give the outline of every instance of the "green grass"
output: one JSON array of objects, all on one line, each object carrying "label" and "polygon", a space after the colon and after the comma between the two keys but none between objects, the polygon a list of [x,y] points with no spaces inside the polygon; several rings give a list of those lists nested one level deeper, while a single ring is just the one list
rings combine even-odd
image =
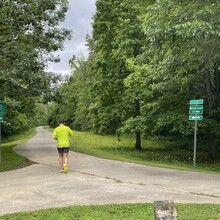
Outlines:
[{"label": "green grass", "polygon": [[[143,220],[154,220],[154,209],[153,204],[146,204],[130,204],[108,205],[86,206],[77,206],[61,208],[53,209],[49,209],[30,212],[17,213],[13,214],[5,215],[0,217],[1,220],[94,220],[92,219],[99,220]],[[177,211],[179,220],[220,220],[220,206],[211,204],[176,204]]]},{"label": "green grass", "polygon": [[220,169],[220,160],[212,164],[208,163],[205,158],[205,154],[197,151],[197,163],[196,168],[193,168],[193,152],[182,149],[178,147],[178,143],[172,142],[165,138],[157,139],[152,138],[147,140],[144,140],[142,144],[144,149],[140,151],[134,150],[135,143],[133,138],[126,136],[122,137],[120,141],[118,140],[116,136],[111,136],[99,135],[88,132],[79,132],[75,131],[74,136],[71,140],[71,150],[78,152],[84,153],[90,155],[116,160],[124,161],[146,165],[162,167],[174,169],[193,171],[202,172],[219,173]]},{"label": "green grass", "polygon": [[0,172],[7,171],[15,169],[28,165],[30,162],[28,159],[14,152],[13,148],[16,146],[24,143],[29,139],[36,133],[35,129],[30,129],[32,130],[27,131],[22,134],[13,136],[6,140],[3,140],[2,145],[1,143],[2,153],[2,160],[0,166]]}]

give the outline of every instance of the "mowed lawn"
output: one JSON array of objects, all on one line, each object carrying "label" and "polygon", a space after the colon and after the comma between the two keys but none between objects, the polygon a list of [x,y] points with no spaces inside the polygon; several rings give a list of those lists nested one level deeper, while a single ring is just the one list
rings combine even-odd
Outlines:
[{"label": "mowed lawn", "polygon": [[82,132],[74,131],[74,137],[71,138],[71,150],[95,156],[116,160],[124,161],[146,165],[175,169],[192,171],[203,172],[207,172],[220,174],[220,154],[217,156],[218,160],[214,163],[208,163],[206,160],[206,152],[197,151],[197,164],[195,168],[193,166],[193,139],[191,143],[186,143],[190,146],[187,146],[189,150],[182,149],[178,142],[172,142],[167,139],[163,138],[152,138],[146,139],[142,141],[142,150],[138,151],[134,149],[135,143],[135,138],[130,136],[123,136],[118,140],[117,136],[100,135],[89,132]]},{"label": "mowed lawn", "polygon": [[34,135],[36,134],[36,130],[35,129],[31,129],[29,130],[24,132],[23,134],[11,136],[9,139],[3,139],[1,145],[1,155],[2,155],[0,167],[0,172],[11,170],[23,167],[31,164],[31,162],[26,158],[14,152],[13,148],[18,145],[24,144],[24,143]]},{"label": "mowed lawn", "polygon": [[[18,213],[7,215],[0,217],[1,220],[154,220],[154,208],[153,204],[124,204],[108,205],[86,206],[77,206],[61,208],[54,209],[50,209],[42,210],[31,212]],[[176,204],[179,220],[220,220],[220,205],[207,204],[197,205],[199,204]]]}]

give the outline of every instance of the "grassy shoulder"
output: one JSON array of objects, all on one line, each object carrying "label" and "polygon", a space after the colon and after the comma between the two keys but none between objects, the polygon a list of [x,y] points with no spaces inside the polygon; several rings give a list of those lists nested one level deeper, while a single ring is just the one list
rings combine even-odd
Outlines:
[{"label": "grassy shoulder", "polygon": [[22,134],[17,135],[13,136],[6,140],[3,140],[3,141],[1,145],[2,159],[1,161],[0,172],[12,170],[28,165],[30,162],[28,159],[14,152],[13,148],[18,145],[19,145],[23,144],[35,134],[36,134],[36,130],[34,128],[27,131]]},{"label": "grassy shoulder", "polygon": [[[91,219],[100,220],[112,220],[116,219],[125,220],[132,220],[136,219],[141,220],[143,219],[154,220],[154,209],[153,204],[148,204],[145,203],[141,204],[123,204],[107,205],[85,206],[77,206],[61,208],[53,209],[40,210],[31,212],[27,212],[11,214],[0,216],[0,220],[28,220],[32,219],[37,220],[54,220],[52,219],[61,220],[73,220],[71,219],[80,220],[93,220]],[[220,206],[211,204],[176,204],[177,211],[179,220],[220,220]]]},{"label": "grassy shoulder", "polygon": [[[158,138],[157,139],[151,138],[147,140],[143,140],[142,145],[143,149],[140,151],[134,150],[135,142],[135,138],[127,136],[121,136],[120,142],[116,136],[105,135],[101,135],[95,134],[91,132],[84,132],[74,131],[74,137],[71,137],[71,150],[77,152],[108,159],[145,165],[159,167],[182,170],[189,171],[202,172],[206,172],[211,173],[220,174],[220,157],[218,156],[219,159],[214,163],[208,163],[205,158],[206,158],[205,153],[197,152],[197,163],[195,169],[193,166],[193,139],[191,145],[191,150],[182,149],[178,146],[180,143],[171,142],[168,139]],[[46,127],[46,129],[52,132],[54,129]]]},{"label": "grassy shoulder", "polygon": [[[144,150],[138,151],[134,149],[135,143],[133,138],[126,136],[122,137],[120,141],[118,140],[116,136],[111,136],[99,135],[88,132],[82,132],[74,131],[74,137],[71,138],[71,150],[91,155],[109,159],[129,162],[146,165],[175,169],[192,171],[201,172],[206,172],[215,173],[219,174],[220,170],[220,160],[212,164],[207,163],[205,160],[205,154],[197,151],[197,164],[195,168],[193,168],[193,150],[186,150],[178,148],[179,147],[174,144],[178,145],[178,143],[171,142],[166,139],[154,139],[144,140],[142,144]],[[192,141],[192,147],[193,145],[193,139]]]}]

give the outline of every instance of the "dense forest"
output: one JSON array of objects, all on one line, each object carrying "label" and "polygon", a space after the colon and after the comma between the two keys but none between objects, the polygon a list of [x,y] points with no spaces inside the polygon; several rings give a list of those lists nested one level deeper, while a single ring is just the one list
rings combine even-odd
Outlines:
[{"label": "dense forest", "polygon": [[142,148],[141,142],[142,138],[146,138],[150,135],[156,135],[174,137],[181,139],[192,137],[193,141],[194,125],[193,121],[189,121],[189,101],[195,99],[204,99],[204,120],[199,122],[198,133],[199,137],[204,140],[203,144],[208,153],[209,158],[213,158],[219,150],[220,118],[219,97],[220,87],[219,70],[220,43],[220,20],[218,14],[220,10],[220,1],[198,1],[164,0],[158,1],[96,0],[96,12],[93,18],[93,35],[86,38],[90,53],[87,59],[80,57],[73,56],[70,61],[72,68],[72,74],[68,82],[61,86],[57,92],[56,101],[52,106],[49,122],[51,126],[55,126],[57,119],[62,116],[74,129],[85,131],[91,130],[101,133],[119,135],[123,133],[133,134],[137,144],[134,146],[137,150]]},{"label": "dense forest", "polygon": [[[87,36],[87,45],[89,49],[89,56],[85,58],[73,55],[70,63],[72,70],[70,78],[61,85],[57,83],[61,76],[51,73],[44,72],[45,62],[56,58],[51,56],[51,52],[62,48],[62,42],[70,36],[70,31],[56,28],[57,24],[64,19],[64,15],[67,8],[67,2],[62,0],[50,1],[37,0],[29,6],[23,1],[12,1],[8,0],[1,4],[0,13],[1,20],[0,29],[0,49],[1,65],[0,74],[1,90],[0,99],[6,101],[10,109],[7,115],[7,123],[3,123],[4,130],[12,133],[16,130],[29,126],[30,121],[36,122],[36,108],[50,112],[39,115],[49,115],[48,122],[51,127],[57,126],[57,119],[62,118],[74,129],[82,131],[92,131],[102,134],[117,134],[119,138],[122,133],[132,134],[136,140],[134,148],[138,150],[142,150],[142,139],[151,136],[166,136],[179,140],[193,138],[194,128],[194,123],[188,119],[189,115],[189,101],[195,99],[204,99],[204,119],[198,123],[198,134],[209,159],[214,159],[220,149],[220,60],[220,2],[216,0],[197,0],[193,1],[171,0],[148,0],[144,1],[132,0],[96,0],[96,12],[93,17],[93,31],[91,36]],[[48,103],[47,109],[42,103]],[[18,2],[11,7],[12,2]]]}]

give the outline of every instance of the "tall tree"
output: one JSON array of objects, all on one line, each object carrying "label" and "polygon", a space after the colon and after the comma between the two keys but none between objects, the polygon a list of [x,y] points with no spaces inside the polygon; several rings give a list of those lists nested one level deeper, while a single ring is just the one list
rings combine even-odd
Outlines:
[{"label": "tall tree", "polygon": [[[133,95],[132,97],[124,96],[125,89],[124,84],[124,80],[130,73],[127,67],[126,62],[128,58],[137,56],[141,50],[143,35],[137,17],[141,11],[138,5],[131,4],[127,1],[107,1],[100,0],[96,2],[97,11],[94,17],[93,30],[94,49],[95,55],[93,68],[93,72],[96,78],[96,83],[94,83],[94,94],[96,98],[92,109],[97,119],[96,124],[97,129],[101,132],[114,132],[123,126],[123,121],[126,121],[128,117],[138,117],[140,110],[139,98]],[[137,126],[131,129],[136,135],[136,149],[141,149],[141,132]]]},{"label": "tall tree", "polygon": [[[0,73],[0,79],[1,87],[0,100],[4,100],[8,102],[8,105],[12,105],[16,110],[26,114],[30,113],[37,97],[44,95],[49,92],[50,84],[56,77],[49,73],[44,72],[44,69],[48,61],[57,61],[56,57],[53,57],[52,52],[62,48],[63,41],[69,37],[70,37],[70,31],[65,29],[58,28],[59,22],[63,21],[67,10],[67,0],[48,0],[50,1],[42,0],[33,1],[27,0],[6,0],[0,2],[0,58],[1,62]],[[8,113],[7,118],[8,121],[13,120]],[[26,106],[25,108],[21,108],[16,105],[19,101],[20,106]],[[28,112],[24,112],[26,108]]]}]

